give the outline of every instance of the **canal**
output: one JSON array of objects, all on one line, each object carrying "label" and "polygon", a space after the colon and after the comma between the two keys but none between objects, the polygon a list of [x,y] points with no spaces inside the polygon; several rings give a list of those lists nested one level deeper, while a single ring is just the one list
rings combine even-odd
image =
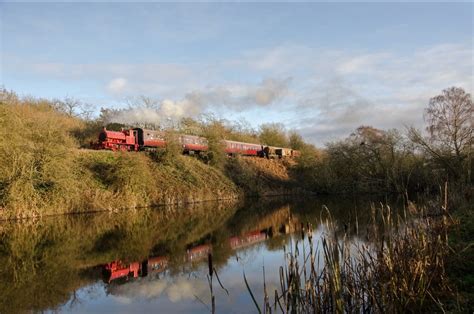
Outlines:
[{"label": "canal", "polygon": [[[249,292],[250,288],[257,302],[262,304],[264,297],[264,277],[266,290],[271,297],[280,286],[280,266],[285,265],[285,252],[292,250],[309,226],[316,243],[327,230],[322,222],[330,216],[337,229],[347,234],[351,241],[367,241],[363,226],[370,220],[370,209],[388,200],[369,200],[334,198],[267,198],[247,200],[243,202],[212,202],[183,207],[171,207],[81,215],[59,216],[33,220],[0,222],[0,313],[32,311],[53,311],[77,313],[126,313],[149,312],[172,313],[209,313],[212,307],[212,295],[217,313],[247,313],[258,311]],[[212,258],[212,282],[209,276],[209,258]],[[400,211],[400,206],[391,205]],[[249,287],[245,284],[244,273]]]}]

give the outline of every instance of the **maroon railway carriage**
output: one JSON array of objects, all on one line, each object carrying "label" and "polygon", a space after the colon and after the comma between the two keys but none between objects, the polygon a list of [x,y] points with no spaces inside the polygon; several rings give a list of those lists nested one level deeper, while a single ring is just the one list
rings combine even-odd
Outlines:
[{"label": "maroon railway carriage", "polygon": [[137,128],[133,129],[136,133],[136,141],[139,146],[141,150],[148,148],[163,148],[166,146],[165,133],[161,131],[150,130],[148,129]]},{"label": "maroon railway carriage", "polygon": [[257,156],[261,156],[261,155],[263,151],[263,146],[259,144],[248,143],[226,140],[224,140],[225,148],[225,152],[230,155],[234,155]]},{"label": "maroon railway carriage", "polygon": [[183,148],[183,152],[186,154],[190,154],[203,152],[208,150],[208,142],[206,138],[197,136],[189,135],[180,135],[179,137],[179,141],[181,144]]}]

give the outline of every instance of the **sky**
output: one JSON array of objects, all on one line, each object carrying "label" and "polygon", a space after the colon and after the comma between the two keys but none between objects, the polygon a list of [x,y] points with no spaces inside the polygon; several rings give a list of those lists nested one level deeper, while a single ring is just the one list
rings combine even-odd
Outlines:
[{"label": "sky", "polygon": [[254,127],[271,122],[281,123],[288,129],[297,130],[308,141],[317,145],[346,137],[360,125],[369,125],[380,129],[403,128],[408,126],[423,127],[423,110],[431,98],[450,86],[462,87],[468,92],[473,92],[473,3],[402,2],[386,3],[162,3],[100,2],[72,3],[38,2],[0,2],[0,85],[21,95],[48,98],[73,98],[94,105],[97,114],[101,107],[123,108],[140,103],[138,97],[143,96],[156,100],[156,110],[134,112],[136,119],[178,119],[185,116],[196,117],[210,113],[217,117],[235,121],[245,120]]}]

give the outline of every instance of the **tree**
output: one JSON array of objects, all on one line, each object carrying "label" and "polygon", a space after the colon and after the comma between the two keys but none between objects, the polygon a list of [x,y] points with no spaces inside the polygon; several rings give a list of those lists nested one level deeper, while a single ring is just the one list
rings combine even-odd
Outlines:
[{"label": "tree", "polygon": [[227,131],[222,121],[215,118],[211,116],[207,116],[202,123],[203,129],[203,135],[208,141],[208,149],[207,156],[211,165],[222,168],[225,166],[226,158],[225,147],[222,141],[225,137]]},{"label": "tree", "polygon": [[473,108],[471,95],[467,93],[461,88],[452,87],[447,89],[443,90],[442,94],[431,98],[428,106],[425,110],[425,121],[428,123],[427,130],[430,136],[430,142],[435,144],[443,150],[456,156],[460,161],[466,157],[468,150],[472,144],[473,129]]},{"label": "tree", "polygon": [[293,130],[289,133],[288,140],[290,148],[294,149],[299,150],[303,149],[306,143],[304,141],[301,135],[296,132],[296,131]]},{"label": "tree", "polygon": [[396,130],[382,130],[369,126],[360,126],[350,136],[343,140],[328,144],[326,163],[329,169],[333,181],[338,190],[367,192],[371,191],[386,192],[405,192],[412,188],[414,183],[411,178],[419,166],[420,160],[415,156],[412,144],[401,134]]},{"label": "tree", "polygon": [[415,129],[410,129],[410,135],[411,139],[430,155],[432,159],[441,165],[453,179],[457,180],[467,174],[466,180],[470,183],[473,135],[473,108],[471,95],[467,93],[461,88],[453,87],[443,90],[441,94],[430,99],[428,106],[425,110],[424,118],[428,125],[426,129],[429,135],[426,139]]},{"label": "tree", "polygon": [[280,123],[268,123],[260,126],[260,131],[259,138],[262,144],[280,147],[288,147],[288,142],[284,125]]},{"label": "tree", "polygon": [[91,120],[94,111],[94,107],[90,104],[84,103],[76,98],[67,97],[63,100],[56,99],[52,101],[52,107],[56,110],[72,117],[77,117],[81,118],[85,120]]}]

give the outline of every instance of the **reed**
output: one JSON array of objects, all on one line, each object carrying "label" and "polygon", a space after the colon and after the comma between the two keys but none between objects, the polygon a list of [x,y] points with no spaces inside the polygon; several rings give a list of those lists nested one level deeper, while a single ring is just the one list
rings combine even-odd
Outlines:
[{"label": "reed", "polygon": [[445,311],[445,302],[453,293],[445,272],[445,259],[449,249],[446,237],[449,219],[431,218],[419,210],[417,218],[401,223],[399,219],[395,219],[388,205],[372,209],[372,217],[366,236],[370,241],[349,240],[346,228],[341,232],[329,217],[323,225],[324,234],[320,240],[313,239],[311,225],[303,226],[302,241],[294,241],[285,252],[285,263],[280,269],[280,288],[275,290],[273,306],[269,306],[269,301],[264,302],[266,312],[298,313],[302,312],[365,313],[395,313],[409,311],[422,312],[430,310]]}]

